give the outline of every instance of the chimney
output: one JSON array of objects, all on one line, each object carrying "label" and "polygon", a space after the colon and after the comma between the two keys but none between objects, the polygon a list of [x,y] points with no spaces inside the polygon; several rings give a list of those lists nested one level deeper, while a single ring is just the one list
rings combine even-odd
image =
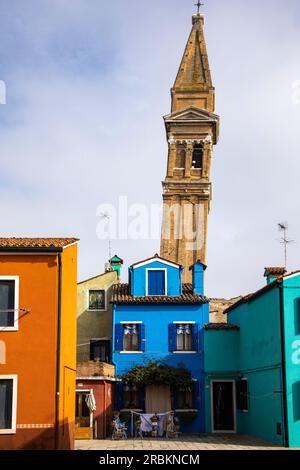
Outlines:
[{"label": "chimney", "polygon": [[194,295],[199,295],[204,296],[204,272],[207,268],[208,267],[199,260],[194,264],[194,265],[190,267],[190,270],[192,270],[193,290]]},{"label": "chimney", "polygon": [[118,276],[118,280],[120,281],[121,277],[121,267],[123,264],[123,260],[119,257],[116,254],[114,257],[109,260],[109,261],[111,268],[112,271],[116,271]]},{"label": "chimney", "polygon": [[268,278],[267,279],[267,284],[271,284],[271,283],[285,275],[287,271],[286,272],[286,268],[282,267],[267,267],[265,268],[264,277]]}]

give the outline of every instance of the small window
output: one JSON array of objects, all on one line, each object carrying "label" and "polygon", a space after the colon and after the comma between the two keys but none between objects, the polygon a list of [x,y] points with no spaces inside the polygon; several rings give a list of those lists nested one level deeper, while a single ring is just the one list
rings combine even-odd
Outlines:
[{"label": "small window", "polygon": [[193,332],[192,331],[192,325],[188,324],[178,324],[177,326],[176,324],[177,332],[176,330],[177,336],[176,335],[177,347],[177,351],[192,351],[193,346],[192,345]]},{"label": "small window", "polygon": [[147,295],[150,296],[162,296],[166,295],[166,271],[164,270],[148,270],[148,290]]},{"label": "small window", "polygon": [[13,411],[14,403],[13,404],[14,398],[14,393],[13,395],[14,387],[14,380],[11,378],[7,379],[3,379],[2,380],[0,376],[0,434],[6,431],[12,431],[15,426],[15,420]]},{"label": "small window", "polygon": [[14,310],[18,307],[15,304],[15,295],[16,291],[15,280],[5,280],[1,279],[0,282],[0,327],[6,327],[13,328],[15,325],[15,317],[17,317],[17,312]]},{"label": "small window", "polygon": [[194,148],[193,155],[192,168],[197,169],[202,169],[203,167],[203,147],[200,145],[196,145]]},{"label": "small window", "polygon": [[105,310],[106,306],[105,305],[105,290],[89,290],[89,310],[92,311],[101,311]]},{"label": "small window", "polygon": [[109,363],[110,361],[110,342],[105,340],[98,340],[94,339],[96,340],[91,340],[90,345],[90,360],[92,361],[96,361]]},{"label": "small window", "polygon": [[124,325],[123,338],[123,351],[139,351],[140,337],[140,329],[138,324],[127,324],[129,325]]},{"label": "small window", "polygon": [[188,409],[193,409],[194,407],[194,399],[192,390],[191,390],[180,389],[175,392],[176,394],[175,398],[176,406],[177,409],[183,409],[181,410]]},{"label": "small window", "polygon": [[236,385],[237,405],[237,409],[245,412],[249,411],[249,397],[248,384],[248,380],[246,379],[242,379],[237,381]]},{"label": "small window", "polygon": [[124,396],[123,401],[125,410],[126,409],[139,409],[139,392],[137,387],[133,385],[124,385]]}]

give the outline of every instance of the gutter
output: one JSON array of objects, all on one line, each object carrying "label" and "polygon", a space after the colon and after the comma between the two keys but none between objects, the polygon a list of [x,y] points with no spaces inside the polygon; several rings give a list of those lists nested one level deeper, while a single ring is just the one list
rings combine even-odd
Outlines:
[{"label": "gutter", "polygon": [[51,253],[59,253],[63,252],[63,248],[61,247],[10,247],[0,247],[0,253]]},{"label": "gutter", "polygon": [[55,450],[59,450],[59,431],[60,427],[59,418],[60,390],[60,385],[61,379],[60,375],[61,357],[61,316],[62,294],[62,266],[61,253],[58,253],[58,294],[57,317],[57,340],[56,363],[56,384],[55,407]]},{"label": "gutter", "polygon": [[283,286],[283,282],[279,285],[278,285],[280,301],[280,317],[281,343],[282,365],[282,382],[283,390],[282,394],[283,400],[284,427],[285,443],[285,447],[289,448],[289,443],[288,420],[288,415],[287,396],[287,392],[286,369],[286,350],[285,345],[284,322],[284,309]]}]

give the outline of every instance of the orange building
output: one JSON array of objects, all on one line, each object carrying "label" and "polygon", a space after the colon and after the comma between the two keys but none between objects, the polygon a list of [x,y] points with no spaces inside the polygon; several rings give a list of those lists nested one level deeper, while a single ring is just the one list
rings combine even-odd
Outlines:
[{"label": "orange building", "polygon": [[72,449],[74,445],[76,358],[76,311],[77,289],[77,239],[58,238],[54,239],[32,239],[0,238],[0,449]]}]

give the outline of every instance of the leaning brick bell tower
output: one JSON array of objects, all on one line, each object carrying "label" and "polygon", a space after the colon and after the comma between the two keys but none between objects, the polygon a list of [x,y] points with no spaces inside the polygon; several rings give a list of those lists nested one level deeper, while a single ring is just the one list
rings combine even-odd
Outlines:
[{"label": "leaning brick bell tower", "polygon": [[184,266],[183,282],[191,282],[192,275],[189,269],[198,259],[206,263],[206,246],[208,217],[212,195],[212,188],[210,175],[213,146],[217,144],[219,131],[219,116],[214,114],[215,106],[215,91],[212,82],[204,33],[204,15],[199,14],[192,16],[192,28],[174,85],[171,91],[172,102],[171,113],[164,118],[168,143],[168,156],[167,175],[163,184],[163,200],[164,204],[161,243],[161,256]]}]

